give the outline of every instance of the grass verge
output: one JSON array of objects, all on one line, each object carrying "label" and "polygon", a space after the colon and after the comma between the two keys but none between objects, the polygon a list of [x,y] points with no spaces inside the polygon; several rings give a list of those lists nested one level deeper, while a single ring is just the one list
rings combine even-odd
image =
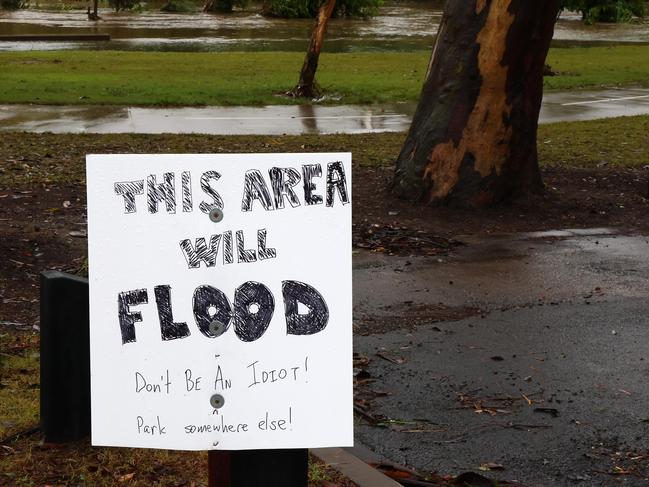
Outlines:
[{"label": "grass verge", "polygon": [[[13,190],[44,184],[85,183],[85,153],[189,153],[303,152],[352,151],[355,164],[367,166],[391,166],[399,153],[405,134],[399,133],[286,136],[243,136],[112,134],[42,134],[0,133],[0,159],[5,162],[0,167],[0,189]],[[649,115],[580,122],[565,122],[540,126],[538,138],[539,155],[541,166],[586,167],[640,167],[649,164]]]},{"label": "grass verge", "polygon": [[[277,95],[287,91],[296,83],[303,56],[300,52],[246,52],[208,53],[81,51],[48,51],[44,52],[0,52],[0,83],[4,89],[0,92],[0,103],[163,105],[264,105],[297,103],[301,101]],[[421,51],[401,53],[324,53],[321,57],[317,80],[330,98],[325,103],[367,104],[416,100],[419,95],[430,53]],[[649,64],[643,61],[649,57],[649,46],[615,46],[611,47],[565,48],[551,49],[548,61],[558,76],[546,77],[545,86],[549,89],[593,88],[602,86],[640,85],[649,86]]]}]

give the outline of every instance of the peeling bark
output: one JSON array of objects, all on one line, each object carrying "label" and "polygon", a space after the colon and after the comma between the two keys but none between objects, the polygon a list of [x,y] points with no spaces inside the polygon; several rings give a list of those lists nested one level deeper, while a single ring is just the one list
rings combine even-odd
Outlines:
[{"label": "peeling bark", "polygon": [[314,29],[311,36],[310,42],[301,71],[298,83],[292,90],[286,94],[296,97],[314,98],[319,95],[319,90],[315,81],[315,77],[319,60],[319,57],[328,23],[336,4],[336,0],[324,0],[320,7]]},{"label": "peeling bark", "polygon": [[541,0],[532,2],[523,0],[449,0],[442,20],[417,109],[408,135],[396,164],[394,188],[400,196],[430,204],[471,207],[487,206],[524,193],[540,191],[542,186],[537,157],[536,136],[542,93],[542,74],[559,6],[558,0]]}]

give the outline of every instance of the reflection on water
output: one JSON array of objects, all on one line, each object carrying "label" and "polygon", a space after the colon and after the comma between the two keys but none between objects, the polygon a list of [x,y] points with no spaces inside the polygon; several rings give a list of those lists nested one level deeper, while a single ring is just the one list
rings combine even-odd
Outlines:
[{"label": "reflection on water", "polygon": [[[0,35],[105,33],[111,35],[112,40],[108,42],[0,42],[0,50],[56,50],[60,49],[178,51],[304,51],[312,26],[312,19],[273,19],[263,17],[254,11],[229,14],[215,14],[198,12],[182,14],[147,11],[140,13],[116,13],[104,8],[100,13],[103,20],[99,22],[88,22],[85,11],[52,11],[34,10],[0,11]],[[413,2],[387,3],[382,7],[378,16],[368,19],[332,19],[329,27],[324,49],[331,52],[370,51],[402,51],[430,49],[441,18],[443,0]],[[595,26],[583,25],[578,14],[564,13],[556,26],[554,40],[572,43],[601,41],[616,42],[649,42],[649,19],[628,24],[599,24]]]},{"label": "reflection on water", "polygon": [[[0,131],[15,131],[69,133],[200,133],[231,135],[236,134],[266,134],[270,135],[297,134],[361,133],[407,130],[415,107],[415,103],[394,103],[382,105],[360,106],[346,105],[336,106],[302,105],[251,107],[206,107],[150,108],[95,106],[74,106],[0,105]],[[564,121],[589,120],[600,118],[649,114],[649,89],[638,88],[589,91],[549,92],[544,96],[540,117],[540,123]]]},{"label": "reflection on water", "polygon": [[378,106],[328,106],[306,105],[254,107],[213,107],[151,108],[93,106],[49,106],[27,105],[16,109],[17,105],[0,105],[0,131],[15,131],[66,133],[199,133],[233,135],[238,134],[266,134],[271,135],[296,134],[364,133],[371,132],[402,131],[407,129],[414,107],[414,103],[395,103]]}]

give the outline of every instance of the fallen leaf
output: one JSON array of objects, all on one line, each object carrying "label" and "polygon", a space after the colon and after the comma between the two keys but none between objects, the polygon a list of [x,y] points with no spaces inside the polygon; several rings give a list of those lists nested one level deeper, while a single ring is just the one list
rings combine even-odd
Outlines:
[{"label": "fallen leaf", "polygon": [[115,477],[118,482],[124,482],[132,480],[135,475],[135,471],[130,473]]}]

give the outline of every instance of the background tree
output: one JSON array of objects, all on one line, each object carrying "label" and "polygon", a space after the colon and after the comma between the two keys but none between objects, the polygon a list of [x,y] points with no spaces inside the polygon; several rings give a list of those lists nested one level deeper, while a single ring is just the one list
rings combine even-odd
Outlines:
[{"label": "background tree", "polygon": [[88,19],[92,21],[96,21],[101,20],[100,16],[98,14],[98,0],[93,0],[93,5],[92,10],[88,6],[87,13]]},{"label": "background tree", "polygon": [[542,185],[537,156],[536,136],[542,93],[542,74],[559,8],[559,0],[447,0],[420,99],[406,140],[396,163],[394,191],[401,196],[421,202],[454,206],[479,207],[490,205],[523,193],[541,191]]},{"label": "background tree", "polygon": [[109,5],[117,12],[126,10],[130,10],[140,6],[139,0],[109,0]]},{"label": "background tree", "polygon": [[334,14],[345,16],[372,15],[377,13],[381,0],[306,0],[267,0],[262,7],[267,15],[294,17],[312,17],[313,8],[317,6],[316,22],[311,35],[310,41],[297,84],[287,95],[296,97],[313,98],[319,96],[320,90],[315,79],[320,54],[329,20]]},{"label": "background tree", "polygon": [[245,8],[248,4],[247,0],[207,0],[204,5],[203,11],[208,12],[225,12],[227,13],[232,12],[234,7]]},{"label": "background tree", "polygon": [[313,98],[319,95],[319,88],[315,81],[315,76],[319,60],[319,57],[327,26],[336,4],[336,0],[324,0],[320,7],[315,26],[312,32],[311,38],[296,87],[287,93],[291,96],[300,97]]},{"label": "background tree", "polygon": [[626,22],[632,19],[633,16],[639,17],[643,17],[646,12],[645,0],[561,0],[561,8],[574,11],[580,12],[585,23],[590,24],[597,22]]}]

